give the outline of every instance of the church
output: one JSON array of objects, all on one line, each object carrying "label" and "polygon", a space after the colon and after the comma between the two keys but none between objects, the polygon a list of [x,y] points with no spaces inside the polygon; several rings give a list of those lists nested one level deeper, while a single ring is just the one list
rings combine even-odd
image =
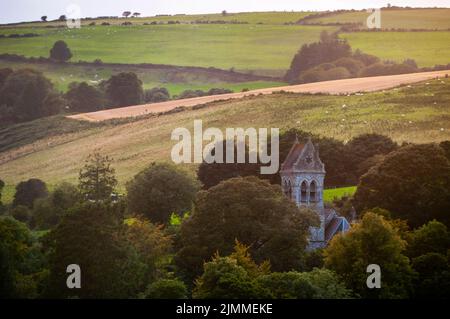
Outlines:
[{"label": "church", "polygon": [[351,226],[345,217],[339,216],[335,210],[324,205],[323,198],[324,179],[326,173],[324,164],[320,160],[318,152],[309,138],[306,144],[300,143],[297,138],[280,169],[282,188],[285,195],[290,198],[300,207],[304,206],[313,209],[318,215],[320,219],[320,227],[311,227],[310,231],[309,244],[308,249],[312,250],[325,247],[328,243],[336,234],[348,231]]}]

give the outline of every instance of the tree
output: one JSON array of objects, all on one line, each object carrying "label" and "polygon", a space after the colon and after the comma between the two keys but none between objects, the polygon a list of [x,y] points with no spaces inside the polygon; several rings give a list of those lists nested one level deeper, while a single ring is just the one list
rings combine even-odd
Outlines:
[{"label": "tree", "polygon": [[248,274],[242,266],[239,266],[235,260],[229,257],[223,257],[215,256],[212,261],[205,263],[203,275],[197,279],[195,288],[193,292],[193,297],[197,299],[254,299],[267,297],[269,294],[261,289],[256,283]]},{"label": "tree", "polygon": [[122,14],[123,17],[126,18],[131,15],[131,12],[129,11],[124,11]]},{"label": "tree", "polygon": [[66,15],[59,15],[61,16],[57,19],[60,21],[66,21],[67,19]]},{"label": "tree", "polygon": [[353,138],[346,144],[346,151],[349,156],[348,157],[351,161],[351,166],[354,171],[359,171],[360,175],[356,176],[358,178],[362,175],[367,172],[363,170],[361,165],[366,161],[371,158],[375,156],[386,155],[394,150],[398,149],[398,145],[394,142],[389,137],[378,134],[370,133],[372,134],[363,134]]},{"label": "tree", "polygon": [[[145,267],[143,284],[155,281],[160,276],[163,271],[163,267],[167,266],[169,253],[172,247],[172,242],[171,237],[165,234],[161,226],[156,226],[150,223],[149,221],[142,218],[133,218],[126,220],[126,227],[124,235],[126,241],[135,249],[139,256],[139,258]],[[145,285],[141,288],[144,289]]]},{"label": "tree", "polygon": [[223,10],[221,14],[223,15],[221,16],[226,16],[227,15],[227,11],[225,10]]},{"label": "tree", "polygon": [[259,265],[254,262],[249,253],[249,247],[242,244],[236,240],[233,253],[227,257],[221,257],[217,252],[213,257],[211,261],[204,263],[203,268],[204,270],[202,275],[196,279],[193,294],[193,298],[206,299],[236,299],[269,298],[269,292],[261,287],[256,280],[260,276],[266,275],[270,273],[270,263],[264,262]]},{"label": "tree", "polygon": [[330,270],[317,268],[310,272],[297,272],[293,271],[281,273],[272,273],[258,278],[258,284],[269,291],[270,291],[272,298],[281,299],[342,299],[351,297],[351,291],[345,287],[345,286],[336,274]]},{"label": "tree", "polygon": [[144,95],[144,100],[146,103],[150,103],[161,102],[166,101],[170,99],[170,95],[167,89],[165,88],[160,88],[156,87],[151,89],[145,90]]},{"label": "tree", "polygon": [[319,65],[323,63],[334,61],[340,58],[351,56],[351,47],[347,42],[337,38],[335,34],[331,35],[324,31],[321,35],[321,40],[318,42],[303,45],[293,59],[290,68],[286,74],[285,79],[290,82],[293,83],[297,82],[301,73],[311,68]]},{"label": "tree", "polygon": [[388,154],[382,162],[370,170],[361,179],[354,197],[354,205],[358,212],[375,207],[384,208],[391,212],[393,218],[399,218],[407,220],[410,226],[417,227],[433,219],[440,221],[450,226],[450,218],[447,213],[450,209],[450,164],[442,148],[433,144],[425,144],[423,145],[408,145]]},{"label": "tree", "polygon": [[[279,139],[279,151],[280,165],[285,159],[297,138],[301,143],[305,143],[310,136],[320,152],[320,156],[325,165],[327,173],[325,181],[326,186],[355,185],[354,171],[349,164],[350,160],[346,152],[344,144],[340,141],[330,138],[326,138],[315,136],[310,133],[296,129],[290,129],[281,133]],[[256,176],[268,180],[273,184],[280,185],[281,182],[279,173],[264,175],[260,175],[260,163],[253,164],[248,162],[249,151],[246,145],[246,163],[237,163],[236,156],[236,144],[234,152],[235,156],[234,163],[208,163],[204,162],[200,165],[197,174],[198,178],[202,183],[205,190],[213,186],[224,180],[235,177]],[[226,150],[225,143],[223,143],[223,154],[226,155]],[[271,147],[269,142],[269,153]]]},{"label": "tree", "polygon": [[172,213],[180,215],[191,210],[193,201],[198,188],[196,182],[184,172],[168,164],[159,164],[153,163],[134,177],[127,185],[127,195],[128,209],[130,213],[144,215],[154,223],[167,223]]},{"label": "tree", "polygon": [[138,12],[134,12],[132,15],[134,16],[132,17],[138,17],[142,14]]},{"label": "tree", "polygon": [[[245,149],[246,159],[245,163],[237,163],[237,146],[235,142],[234,147],[234,159],[232,163],[208,163],[204,161],[199,166],[197,173],[198,178],[202,184],[204,189],[208,189],[218,184],[222,181],[235,177],[255,176],[259,175],[259,165],[250,163],[248,162],[249,156],[249,150],[246,144]],[[226,140],[224,142],[215,147],[222,147],[224,159],[227,155]],[[215,154],[217,148],[214,148],[210,153]]]},{"label": "tree", "polygon": [[36,298],[39,292],[38,286],[42,278],[44,261],[43,256],[34,239],[26,225],[10,217],[0,217],[0,298]]},{"label": "tree", "polygon": [[29,223],[31,216],[30,210],[27,206],[19,205],[14,207],[13,207],[10,212],[11,216],[15,219],[25,224]]},{"label": "tree", "polygon": [[82,200],[78,189],[74,185],[67,183],[61,183],[55,187],[54,191],[46,198],[39,199],[35,201],[32,214],[33,218],[33,225],[38,229],[51,229],[57,225],[68,210],[73,207]]},{"label": "tree", "polygon": [[161,279],[156,281],[149,285],[146,291],[143,295],[144,298],[149,299],[187,299],[188,293],[186,285],[181,281],[177,279]]},{"label": "tree", "polygon": [[43,15],[45,16],[41,16],[41,20],[42,22],[46,22],[47,20],[47,16]]},{"label": "tree", "polygon": [[[123,237],[123,228],[126,227],[121,218],[118,206],[100,203],[87,203],[76,207],[63,217],[61,222],[49,235],[47,242],[47,247],[52,252],[49,258],[50,274],[48,288],[44,297],[57,298],[128,298],[136,297],[139,292],[144,276],[144,266],[140,261],[136,252]],[[66,269],[69,264],[79,264],[82,274],[81,289],[69,289],[66,284],[67,275]]]},{"label": "tree", "polygon": [[33,208],[34,201],[39,198],[43,198],[48,196],[48,191],[45,183],[38,179],[33,178],[26,181],[20,183],[16,186],[16,190],[13,201],[12,205],[15,207],[21,205],[25,206],[29,208]]},{"label": "tree", "polygon": [[181,248],[174,259],[186,277],[192,278],[200,274],[202,262],[218,251],[222,254],[229,254],[233,249],[235,239],[250,247],[250,252],[257,262],[269,260],[275,270],[288,270],[298,267],[301,263],[301,256],[307,244],[307,238],[310,226],[318,222],[316,214],[308,210],[299,210],[295,204],[283,195],[280,187],[254,177],[239,177],[224,181],[206,191],[202,191],[198,193],[193,212],[189,218],[182,223],[181,230]]},{"label": "tree", "polygon": [[46,104],[52,102],[49,97],[55,94],[52,83],[39,72],[29,69],[21,69],[10,74],[4,79],[4,83],[0,90],[0,105],[4,104],[11,109],[13,122],[27,121],[57,113],[60,106],[58,106],[56,112],[54,107],[49,108]]},{"label": "tree", "polygon": [[414,297],[419,298],[446,299],[450,293],[450,265],[448,261],[448,257],[438,253],[430,252],[412,259],[412,267],[419,275],[415,281],[415,293]]},{"label": "tree", "polygon": [[72,54],[66,43],[62,40],[57,40],[54,44],[51,50],[50,51],[50,58],[56,61],[61,62],[65,62],[69,60],[72,56]]},{"label": "tree", "polygon": [[332,62],[334,63],[333,64],[338,67],[343,67],[347,69],[351,74],[351,75],[356,77],[359,73],[360,70],[365,66],[363,62],[356,59],[352,57],[344,57]]},{"label": "tree", "polygon": [[71,111],[80,112],[91,112],[99,110],[103,108],[104,100],[102,94],[102,92],[95,87],[89,85],[85,82],[78,83],[74,82],[69,84],[69,88],[65,95],[67,101]]},{"label": "tree", "polygon": [[123,72],[118,74],[114,75],[104,83],[106,95],[110,102],[112,106],[123,106],[136,105],[140,103],[142,99],[143,93],[142,82],[138,78],[135,73],[129,72]]},{"label": "tree", "polygon": [[[324,252],[325,258],[325,267],[334,271],[343,279],[347,287],[364,298],[405,298],[411,295],[413,272],[409,264],[409,259],[403,254],[407,244],[399,235],[397,229],[381,216],[368,211],[363,217],[360,223],[354,224],[350,230],[344,235],[339,235],[334,237]],[[366,271],[369,264],[377,264],[381,267],[382,284],[380,289],[367,289],[366,280],[369,275]]]},{"label": "tree", "polygon": [[408,242],[408,256],[412,258],[427,254],[432,252],[441,254],[446,256],[447,251],[450,246],[450,233],[445,225],[435,220],[433,220],[413,231]]},{"label": "tree", "polygon": [[368,54],[364,53],[359,49],[356,49],[352,56],[352,58],[353,58],[363,63],[367,66],[377,63],[380,61],[379,58],[373,55]]},{"label": "tree", "polygon": [[418,274],[414,281],[414,297],[421,298],[437,298],[441,299],[446,297],[450,292],[450,264],[448,258],[448,247],[450,247],[450,233],[445,225],[435,220],[433,220],[410,233],[408,240],[408,247],[407,252],[409,257],[412,258],[412,267]]},{"label": "tree", "polygon": [[351,297],[351,291],[346,288],[336,274],[330,270],[316,269],[310,272],[301,273],[293,271],[281,273],[270,273],[270,263],[264,262],[258,265],[250,256],[248,247],[236,241],[234,252],[225,258],[216,254],[211,261],[204,263],[204,272],[195,282],[195,287],[193,293],[194,298],[249,298],[310,299],[315,298],[336,299],[347,298]]},{"label": "tree", "polygon": [[84,167],[80,170],[79,177],[79,189],[82,195],[86,200],[101,201],[109,200],[117,184],[117,180],[115,176],[115,170],[111,165],[112,160],[107,156],[103,156],[97,151],[89,155],[85,162]]}]

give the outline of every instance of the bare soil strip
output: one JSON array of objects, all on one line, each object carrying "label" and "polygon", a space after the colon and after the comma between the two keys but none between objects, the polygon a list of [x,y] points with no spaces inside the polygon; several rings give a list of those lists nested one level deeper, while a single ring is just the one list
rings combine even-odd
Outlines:
[{"label": "bare soil strip", "polygon": [[347,79],[312,83],[288,86],[261,89],[244,92],[216,95],[185,99],[149,104],[138,105],[73,115],[67,117],[74,119],[92,121],[100,121],[118,118],[134,117],[154,113],[166,112],[174,109],[178,107],[190,107],[217,101],[242,98],[248,96],[263,94],[270,94],[281,91],[296,93],[315,93],[340,94],[347,94],[361,92],[369,92],[392,88],[401,85],[423,81],[438,77],[444,77],[450,74],[450,70],[438,71],[395,75]]}]

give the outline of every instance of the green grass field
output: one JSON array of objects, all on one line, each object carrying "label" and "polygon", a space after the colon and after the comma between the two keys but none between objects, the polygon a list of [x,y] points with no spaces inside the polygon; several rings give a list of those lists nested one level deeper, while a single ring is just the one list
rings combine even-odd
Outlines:
[{"label": "green grass field", "polygon": [[387,59],[401,62],[407,58],[411,58],[415,60],[420,67],[427,66],[433,66],[437,64],[445,64],[450,63],[450,31],[441,31],[437,32],[360,32],[340,34],[340,37],[348,40],[353,49],[360,49],[366,53],[372,54],[383,59]]},{"label": "green grass field", "polygon": [[353,186],[349,187],[344,187],[340,188],[326,189],[324,190],[323,199],[325,203],[332,203],[335,199],[340,199],[345,196],[352,196],[356,191],[357,186]]},{"label": "green grass field", "polygon": [[80,66],[65,64],[45,64],[14,62],[0,60],[0,68],[4,68],[8,67],[15,70],[19,69],[28,68],[34,69],[44,73],[45,76],[51,80],[57,90],[65,92],[71,82],[80,82],[84,81],[92,85],[98,84],[101,80],[106,80],[112,75],[121,72],[132,72],[136,73],[143,83],[144,89],[155,87],[164,87],[168,89],[171,96],[177,95],[186,89],[203,90],[207,91],[212,88],[226,88],[238,92],[245,88],[251,89],[255,89],[285,85],[283,82],[269,81],[259,81],[237,82],[214,74],[213,72],[203,71],[188,72],[188,71],[160,68],[162,69],[148,69],[128,66],[116,67],[111,67],[106,65],[100,66]]},{"label": "green grass field", "polygon": [[[217,102],[203,108],[166,115],[139,119],[132,121],[114,121],[103,124],[92,123],[75,130],[63,130],[65,126],[73,125],[73,120],[57,118],[52,119],[63,127],[52,129],[51,119],[37,120],[31,127],[27,125],[19,129],[8,128],[9,144],[18,146],[0,153],[0,178],[10,187],[23,180],[33,177],[41,178],[51,186],[64,180],[74,182],[85,158],[96,149],[114,158],[114,162],[121,189],[126,181],[153,161],[170,161],[170,152],[174,142],[169,139],[173,128],[185,127],[192,131],[194,119],[203,119],[203,127],[217,127],[221,129],[229,127],[276,127],[285,130],[293,127],[346,141],[359,134],[375,132],[387,135],[400,143],[405,141],[418,143],[450,140],[450,116],[448,110],[450,103],[450,79],[442,79],[396,89],[359,95],[341,96],[286,94],[277,94],[251,97],[240,100]],[[33,130],[41,134],[45,132],[41,138],[33,139]],[[21,143],[26,128],[27,143]],[[197,167],[193,164],[185,166],[192,171]]]},{"label": "green grass field", "polygon": [[[233,21],[242,22],[250,24],[277,24],[294,23],[311,13],[309,12],[252,12],[230,13],[223,15],[220,13],[215,14],[177,15],[166,15],[147,17],[134,18],[92,19],[83,19],[81,22],[82,25],[88,25],[92,22],[99,24],[106,22],[115,25],[128,21],[134,24],[139,24],[155,22],[160,23],[166,23],[169,21],[178,21],[181,23],[192,23],[198,21],[229,21],[227,22]],[[65,26],[64,22],[56,21],[50,21],[48,22],[39,22],[22,24],[19,26]]]},{"label": "green grass field", "polygon": [[[450,8],[444,8],[434,9],[431,8],[427,9],[409,9],[393,10],[381,9],[381,28],[386,29],[396,28],[411,29],[428,29],[432,30],[437,29],[442,30],[446,30],[450,28]],[[367,28],[367,19],[370,13],[363,11],[357,11],[355,12],[351,12],[337,13],[329,16],[308,20],[308,23],[360,23],[362,27]]]},{"label": "green grass field", "polygon": [[183,25],[129,26],[106,26],[84,27],[78,29],[56,28],[0,28],[0,33],[5,34],[33,32],[41,35],[33,38],[0,38],[0,53],[11,53],[37,57],[40,56],[49,57],[49,52],[55,41],[60,40],[66,41],[73,53],[73,61],[83,60],[90,61],[97,59],[110,63],[148,63],[187,66],[214,67],[228,70],[232,68],[243,71],[251,71],[261,74],[282,74],[288,69],[293,56],[302,44],[317,41],[322,30],[334,31],[335,27],[294,26],[274,25]]}]

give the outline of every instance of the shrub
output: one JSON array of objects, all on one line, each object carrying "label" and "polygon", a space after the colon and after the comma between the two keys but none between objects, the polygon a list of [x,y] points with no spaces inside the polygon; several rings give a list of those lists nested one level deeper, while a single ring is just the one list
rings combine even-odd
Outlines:
[{"label": "shrub", "polygon": [[217,88],[212,88],[205,94],[208,95],[215,95],[226,94],[233,93],[233,91],[229,89]]},{"label": "shrub", "polygon": [[204,96],[207,94],[203,91],[199,90],[186,90],[184,91],[176,98],[181,99],[192,98]]},{"label": "shrub", "polygon": [[161,102],[166,101],[170,99],[170,95],[167,89],[163,88],[155,87],[156,88],[149,89],[144,91],[144,100],[146,103],[150,103]]},{"label": "shrub", "polygon": [[305,72],[300,75],[299,79],[299,83],[307,83],[323,81],[328,81],[332,80],[343,79],[351,77],[350,73],[347,69],[343,67],[338,67],[330,68],[329,69],[330,65],[321,66]]},{"label": "shrub", "polygon": [[350,73],[353,76],[357,76],[362,68],[365,66],[364,63],[356,59],[348,57],[344,57],[337,60],[333,62],[337,67],[343,67],[347,69]]},{"label": "shrub", "polygon": [[61,40],[59,40],[54,43],[53,47],[50,51],[50,58],[56,61],[61,62],[69,61],[72,56],[72,54],[70,50],[65,42]]},{"label": "shrub", "polygon": [[143,295],[144,298],[149,299],[187,299],[188,292],[185,284],[181,281],[177,279],[161,279],[149,285],[147,289]]}]

